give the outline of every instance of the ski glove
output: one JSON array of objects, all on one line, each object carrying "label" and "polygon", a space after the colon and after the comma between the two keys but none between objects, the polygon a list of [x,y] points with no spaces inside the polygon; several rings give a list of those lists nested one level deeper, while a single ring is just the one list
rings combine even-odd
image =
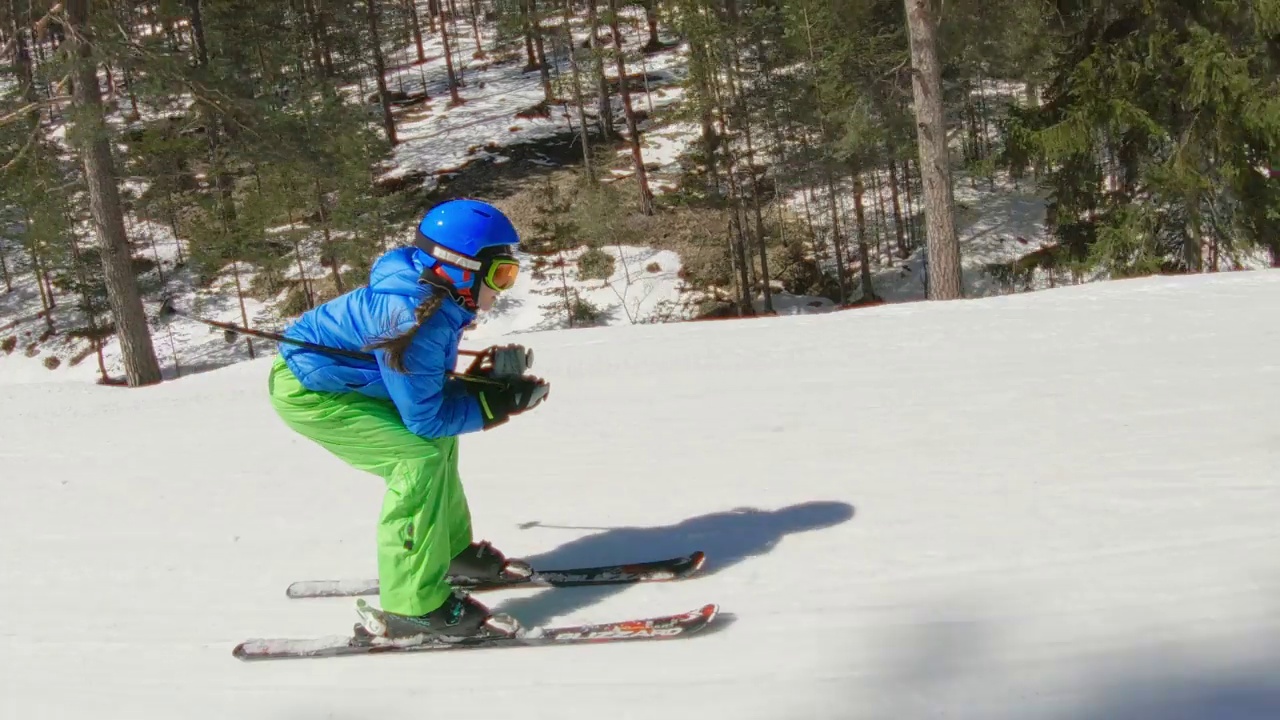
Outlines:
[{"label": "ski glove", "polygon": [[549,396],[550,385],[537,377],[518,377],[509,380],[501,386],[485,387],[477,393],[484,419],[484,429],[487,430],[507,422],[510,416],[519,414],[535,407]]},{"label": "ski glove", "polygon": [[484,351],[471,365],[468,370],[468,374],[479,375],[496,379],[518,378],[524,375],[533,365],[533,351],[520,345],[512,344],[504,346],[492,346]]}]

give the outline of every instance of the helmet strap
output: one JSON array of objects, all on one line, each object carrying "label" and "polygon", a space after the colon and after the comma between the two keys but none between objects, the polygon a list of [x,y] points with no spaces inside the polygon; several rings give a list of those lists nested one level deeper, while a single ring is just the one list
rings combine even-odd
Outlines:
[{"label": "helmet strap", "polygon": [[468,310],[474,312],[477,308],[475,301],[470,288],[461,289],[457,288],[441,266],[437,265],[424,271],[419,279],[419,283],[435,288],[444,292],[454,301]]}]

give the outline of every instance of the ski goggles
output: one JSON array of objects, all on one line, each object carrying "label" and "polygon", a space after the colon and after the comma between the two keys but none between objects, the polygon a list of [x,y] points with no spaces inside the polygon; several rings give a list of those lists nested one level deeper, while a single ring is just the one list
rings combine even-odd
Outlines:
[{"label": "ski goggles", "polygon": [[486,259],[482,271],[482,280],[484,284],[496,292],[503,292],[514,286],[519,274],[519,263],[514,257],[503,255]]},{"label": "ski goggles", "polygon": [[471,286],[473,274],[487,286],[497,292],[502,292],[514,286],[519,274],[519,263],[509,246],[492,246],[481,251],[477,257],[470,257],[445,248],[419,232],[418,247],[443,264],[462,271],[462,277],[452,277],[453,282]]}]

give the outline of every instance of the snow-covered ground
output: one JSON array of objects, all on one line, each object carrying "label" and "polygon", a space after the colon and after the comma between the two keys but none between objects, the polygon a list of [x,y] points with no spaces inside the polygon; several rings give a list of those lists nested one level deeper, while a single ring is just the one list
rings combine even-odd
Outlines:
[{"label": "snow-covered ground", "polygon": [[[571,295],[589,303],[601,314],[592,324],[605,325],[635,324],[687,319],[686,308],[681,304],[683,284],[679,277],[681,266],[679,255],[674,252],[627,246],[606,246],[600,250],[614,259],[614,270],[607,280],[581,279],[576,263],[586,248],[564,253],[566,277],[562,283],[559,268],[547,267],[544,277],[534,279],[529,255],[522,257],[524,270],[512,289],[500,295],[491,313],[478,318],[475,328],[467,336],[476,341],[496,341],[504,335],[569,327],[563,308],[566,284]],[[518,337],[502,341],[519,341]]]},{"label": "snow-covered ground", "polygon": [[230,649],[244,637],[330,635],[354,622],[351,600],[288,600],[283,589],[297,579],[370,577],[381,480],[348,468],[284,428],[265,401],[266,359],[133,391],[68,382],[0,386],[0,461],[5,485],[0,519],[0,717],[26,719],[499,717],[594,718],[982,718],[986,720],[1255,720],[1280,717],[1280,478],[1280,336],[1272,330],[1280,293],[1280,271],[1113,282],[946,304],[903,304],[800,317],[555,331],[522,335],[554,390],[547,404],[495,431],[463,437],[460,461],[477,531],[507,550],[546,564],[644,558],[702,547],[710,556],[706,576],[677,584],[492,593],[492,604],[531,623],[603,620],[721,603],[725,621],[717,633],[662,643],[242,664]]},{"label": "snow-covered ground", "polygon": [[[1056,244],[1046,225],[1046,194],[1036,189],[1030,181],[1015,182],[1003,171],[990,183],[983,179],[974,184],[967,172],[958,171],[954,184],[956,230],[960,248],[964,297],[972,298],[1048,289],[1073,282],[1067,270],[1059,270],[1052,279],[1045,270],[1037,270],[1024,281],[1007,284],[991,272],[990,266],[1008,264]],[[869,237],[868,242],[873,261],[872,282],[878,297],[889,302],[911,302],[926,298],[926,258],[924,217],[918,217],[921,247],[902,260],[893,253],[897,243],[893,225],[891,190],[886,186],[878,193],[869,185],[864,196]],[[835,266],[831,248],[828,194],[820,187],[809,200],[807,216],[803,191],[789,193],[785,204],[798,217],[811,219],[823,245],[820,250],[824,268],[834,274]],[[850,182],[837,187],[837,201],[851,269],[848,278],[854,300],[858,299],[858,282],[856,230],[851,224],[853,201]],[[1270,267],[1269,253],[1264,249],[1250,249],[1221,255],[1219,271],[1257,270]],[[884,207],[885,221],[879,246],[886,252],[876,257],[875,218],[877,206]],[[1108,281],[1105,271],[1099,270],[1085,275],[1083,282]],[[905,195],[900,200],[906,210]]]},{"label": "snow-covered ground", "polygon": [[[966,297],[980,297],[1009,292],[996,282],[987,270],[988,265],[1008,263],[1054,243],[1045,224],[1046,204],[1042,193],[1035,192],[1028,183],[1017,185],[1003,176],[992,186],[983,181],[975,187],[963,175],[953,184],[956,207],[956,229],[961,248],[963,284]],[[873,272],[873,285],[880,296],[890,302],[920,300],[926,296],[926,249],[922,246],[910,256]],[[1041,272],[1033,288],[1042,289],[1049,287],[1047,276]],[[885,206],[891,214],[893,207],[885,189]],[[873,194],[866,202],[875,204],[876,198]],[[921,218],[920,234],[926,232]],[[1057,284],[1064,284],[1065,278],[1059,278]]]},{"label": "snow-covered ground", "polygon": [[[425,87],[431,98],[426,102],[397,112],[397,130],[399,139],[388,178],[415,172],[426,172],[425,189],[434,188],[440,174],[451,172],[474,160],[508,161],[502,150],[577,130],[577,110],[568,105],[554,105],[546,117],[517,117],[517,113],[535,106],[546,98],[538,70],[525,71],[523,52],[504,62],[493,61],[494,33],[487,27],[480,33],[487,56],[475,58],[476,44],[470,32],[454,39],[454,62],[464,84],[458,91],[463,104],[451,107],[443,45],[438,35],[424,37],[425,64],[416,65],[416,50],[402,49],[393,56],[406,62],[388,74],[388,89],[417,96]],[[647,41],[647,35],[634,20],[643,17],[643,10],[627,8],[620,28],[628,57],[627,74],[646,73],[655,79],[648,91],[632,89],[636,109],[653,113],[680,101],[684,95],[678,84],[686,75],[687,47],[679,46],[641,59],[637,50]],[[556,96],[573,98],[568,53],[559,43],[548,43],[545,51]],[[698,136],[686,131],[677,138],[672,129],[667,130],[668,141],[682,147]],[[624,129],[621,98],[614,96],[612,106],[617,128]],[[589,35],[585,28],[574,25],[574,40],[580,43]],[[609,62],[604,74],[616,82],[616,66]],[[590,122],[595,122],[595,104],[588,101],[587,114]],[[370,114],[381,111],[370,105]],[[373,89],[366,85],[366,99]],[[670,153],[659,146],[657,152]]]}]

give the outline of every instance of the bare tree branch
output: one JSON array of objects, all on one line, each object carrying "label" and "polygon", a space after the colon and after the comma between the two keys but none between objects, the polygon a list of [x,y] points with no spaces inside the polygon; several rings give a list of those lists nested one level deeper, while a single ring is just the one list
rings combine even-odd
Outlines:
[{"label": "bare tree branch", "polygon": [[10,123],[33,111],[37,111],[45,107],[59,104],[67,102],[73,99],[68,95],[60,95],[30,103],[17,109],[6,115],[0,117],[0,127]]},{"label": "bare tree branch", "polygon": [[6,172],[12,167],[21,161],[26,155],[39,137],[41,129],[39,124],[35,124],[26,141],[15,157],[0,167],[0,175]]},{"label": "bare tree branch", "polygon": [[40,20],[36,22],[33,29],[35,37],[38,41],[44,39],[48,25],[52,18],[57,16],[64,27],[67,25],[62,3],[58,2],[53,5],[50,9]]},{"label": "bare tree branch", "polygon": [[[33,34],[36,40],[43,40],[50,20],[56,15],[61,14],[62,8],[62,3],[55,3],[53,7],[38,21],[33,25]],[[0,50],[0,57],[5,57],[9,55],[14,51],[18,38],[15,34]]]}]

